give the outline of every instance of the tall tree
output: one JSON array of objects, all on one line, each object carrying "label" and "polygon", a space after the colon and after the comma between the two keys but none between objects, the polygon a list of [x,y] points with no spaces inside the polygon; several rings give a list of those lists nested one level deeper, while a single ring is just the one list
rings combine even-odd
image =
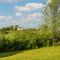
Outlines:
[{"label": "tall tree", "polygon": [[57,28],[57,21],[60,20],[60,19],[57,19],[59,15],[60,18],[60,0],[52,0],[48,3],[48,7],[47,5],[45,12],[47,13],[44,13],[48,16],[47,19],[49,23],[51,23],[53,35],[53,45],[55,45],[56,38]]}]

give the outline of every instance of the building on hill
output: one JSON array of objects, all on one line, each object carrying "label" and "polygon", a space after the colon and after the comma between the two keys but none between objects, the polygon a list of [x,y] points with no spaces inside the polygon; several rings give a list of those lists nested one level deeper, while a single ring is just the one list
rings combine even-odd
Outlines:
[{"label": "building on hill", "polygon": [[23,30],[23,28],[21,27],[18,26],[20,25],[15,25],[13,28],[13,29],[18,30]]},{"label": "building on hill", "polygon": [[17,27],[17,30],[23,30],[23,28],[21,27]]}]

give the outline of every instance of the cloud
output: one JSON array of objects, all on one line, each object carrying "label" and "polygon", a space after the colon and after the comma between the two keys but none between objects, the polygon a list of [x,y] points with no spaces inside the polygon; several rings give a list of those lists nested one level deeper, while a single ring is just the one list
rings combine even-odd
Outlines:
[{"label": "cloud", "polygon": [[[26,3],[26,5],[23,6],[19,6],[17,5],[17,6],[15,6],[15,10],[16,10],[16,17],[18,17],[16,20],[16,24],[36,24],[37,23],[37,24],[40,24],[43,21],[43,18],[42,19],[43,15],[42,12],[39,11],[43,10],[44,7],[47,5],[41,3]],[[26,13],[26,12],[28,12]],[[18,16],[19,16],[19,17]],[[21,17],[20,17],[21,16]]]},{"label": "cloud", "polygon": [[10,16],[0,16],[0,20],[9,20],[13,17]]},{"label": "cloud", "polygon": [[41,19],[39,18],[42,18],[43,14],[41,13],[31,13],[33,14],[28,14],[25,18],[26,21],[27,19],[27,22],[37,21]]},{"label": "cloud", "polygon": [[40,3],[28,3],[24,6],[15,6],[16,11],[29,11],[35,9],[40,9],[44,7],[44,4]]},{"label": "cloud", "polygon": [[18,12],[17,14],[16,12],[16,16],[23,16],[23,14]]},{"label": "cloud", "polygon": [[28,14],[24,15],[26,16],[22,15],[23,16],[25,16],[16,20],[18,22],[15,22],[19,24],[20,22],[20,24],[27,23],[40,23],[42,19],[43,14],[41,13],[32,13]]},{"label": "cloud", "polygon": [[26,17],[31,18],[38,18],[44,15],[41,13],[31,13],[33,14],[28,14],[28,16]]}]

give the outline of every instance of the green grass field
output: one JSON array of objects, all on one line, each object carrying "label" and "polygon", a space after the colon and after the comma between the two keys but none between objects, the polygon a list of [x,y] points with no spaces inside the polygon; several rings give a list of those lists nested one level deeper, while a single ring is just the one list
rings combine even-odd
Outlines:
[{"label": "green grass field", "polygon": [[0,53],[0,60],[60,60],[60,46],[58,47],[48,47],[37,49],[28,50],[24,51],[20,51],[16,52],[18,51],[14,52],[2,53]]}]

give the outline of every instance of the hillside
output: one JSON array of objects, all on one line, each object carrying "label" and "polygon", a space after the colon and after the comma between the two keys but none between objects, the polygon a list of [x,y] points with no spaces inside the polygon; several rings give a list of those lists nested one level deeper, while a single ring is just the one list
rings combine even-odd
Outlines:
[{"label": "hillside", "polygon": [[4,53],[0,53],[0,60],[60,60],[60,46],[58,47],[48,47],[37,49],[28,50],[24,51],[12,52]]}]

